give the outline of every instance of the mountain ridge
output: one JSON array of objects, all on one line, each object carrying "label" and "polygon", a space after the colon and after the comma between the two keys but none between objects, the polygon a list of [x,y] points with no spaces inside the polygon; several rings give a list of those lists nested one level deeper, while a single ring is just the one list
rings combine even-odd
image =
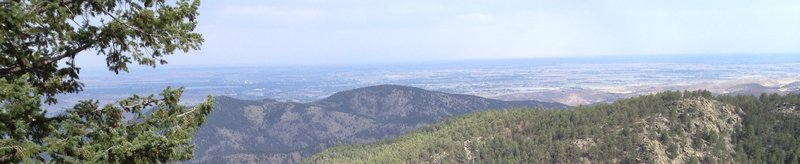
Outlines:
[{"label": "mountain ridge", "polygon": [[524,107],[531,108],[549,108],[564,109],[569,106],[556,103],[546,103],[534,101],[503,101],[467,95],[430,91],[419,88],[396,85],[378,85],[339,92],[321,100],[307,103],[281,102],[269,99],[257,100],[241,100],[229,97],[217,97],[217,108],[209,115],[208,121],[199,131],[194,140],[196,146],[196,157],[192,162],[203,163],[297,163],[305,157],[334,145],[372,142],[399,135],[417,128],[426,126],[452,116],[487,110]]}]

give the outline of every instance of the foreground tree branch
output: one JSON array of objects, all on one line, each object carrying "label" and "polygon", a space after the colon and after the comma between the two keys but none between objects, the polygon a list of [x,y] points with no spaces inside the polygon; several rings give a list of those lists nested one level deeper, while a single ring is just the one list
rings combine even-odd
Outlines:
[{"label": "foreground tree branch", "polygon": [[[165,64],[164,56],[173,54],[178,50],[185,52],[198,49],[203,40],[199,33],[194,32],[199,1],[179,0],[173,4],[169,4],[163,0],[141,0],[137,1],[119,0],[72,0],[66,1],[32,0],[27,1],[14,0],[0,2],[0,29],[0,55],[0,78],[13,79],[24,74],[32,74],[27,81],[40,88],[37,93],[46,95],[48,103],[55,103],[54,95],[61,93],[75,93],[81,91],[83,86],[78,75],[80,68],[74,65],[75,57],[87,50],[94,50],[99,55],[106,56],[108,69],[116,73],[128,71],[128,64],[139,64],[154,67],[160,64]],[[63,60],[66,65],[59,67]]]},{"label": "foreground tree branch", "polygon": [[[180,0],[167,2],[162,0],[0,0],[0,163],[153,163],[186,160],[193,156],[193,147],[191,139],[213,107],[213,99],[209,96],[206,101],[190,109],[178,103],[183,89],[166,88],[159,96],[150,95],[142,97],[137,95],[101,107],[97,100],[82,101],[64,113],[51,117],[46,117],[47,111],[41,108],[43,102],[56,103],[55,95],[81,92],[83,85],[79,80],[80,68],[74,62],[77,57],[91,51],[106,57],[106,65],[111,72],[128,71],[128,64],[136,64],[154,67],[165,63],[164,56],[173,54],[177,51],[186,52],[199,49],[204,39],[195,31],[197,11],[200,4],[198,0]],[[126,119],[126,115],[134,117]]]}]

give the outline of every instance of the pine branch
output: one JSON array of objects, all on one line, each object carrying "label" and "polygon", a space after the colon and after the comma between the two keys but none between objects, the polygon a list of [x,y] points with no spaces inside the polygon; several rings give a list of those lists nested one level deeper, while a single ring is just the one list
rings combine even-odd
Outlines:
[{"label": "pine branch", "polygon": [[[43,66],[47,65],[52,64],[61,60],[68,57],[73,58],[79,53],[89,48],[91,48],[92,44],[88,43],[85,43],[81,46],[77,47],[74,49],[68,50],[62,54],[51,57],[48,58],[40,61],[40,62],[32,64],[33,66],[34,67],[39,66]],[[17,65],[10,66],[5,68],[0,68],[0,74],[7,75],[16,74],[19,72],[27,70],[26,66],[21,65],[17,64]]]}]

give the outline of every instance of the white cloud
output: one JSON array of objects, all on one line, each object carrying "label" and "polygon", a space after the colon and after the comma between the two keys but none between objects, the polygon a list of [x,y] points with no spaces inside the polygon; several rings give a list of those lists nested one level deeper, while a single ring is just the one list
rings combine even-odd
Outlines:
[{"label": "white cloud", "polygon": [[483,22],[488,22],[492,20],[493,18],[491,15],[482,13],[468,13],[470,14],[465,14],[457,16],[457,19],[466,21]]},{"label": "white cloud", "polygon": [[240,6],[231,6],[225,7],[222,11],[223,14],[227,15],[246,16],[251,17],[255,16],[260,17],[286,18],[286,19],[309,18],[315,18],[319,17],[323,13],[319,10],[310,8],[298,8],[282,7],[262,5],[242,5]]}]

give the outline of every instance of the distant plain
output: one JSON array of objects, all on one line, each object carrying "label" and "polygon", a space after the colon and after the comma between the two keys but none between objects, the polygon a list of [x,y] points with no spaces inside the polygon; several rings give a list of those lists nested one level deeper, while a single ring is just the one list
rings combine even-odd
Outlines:
[{"label": "distant plain", "polygon": [[474,95],[505,100],[532,100],[563,103],[570,105],[585,105],[597,103],[607,103],[622,98],[668,90],[689,90],[706,89],[718,94],[747,94],[800,92],[800,55],[792,54],[758,55],[748,54],[731,55],[699,55],[629,56],[517,59],[438,61],[415,63],[387,63],[340,65],[278,66],[175,66],[167,65],[156,68],[136,68],[127,73],[115,74],[102,69],[85,68],[81,79],[85,84],[85,90],[78,94],[62,95],[59,103],[48,107],[56,111],[74,105],[78,100],[96,99],[106,103],[128,96],[132,93],[143,95],[156,93],[168,86],[185,88],[183,101],[188,104],[197,103],[207,95],[231,97],[250,100],[267,99],[294,102],[309,102],[321,99],[339,91],[368,86],[384,84],[398,84],[451,93]]}]

